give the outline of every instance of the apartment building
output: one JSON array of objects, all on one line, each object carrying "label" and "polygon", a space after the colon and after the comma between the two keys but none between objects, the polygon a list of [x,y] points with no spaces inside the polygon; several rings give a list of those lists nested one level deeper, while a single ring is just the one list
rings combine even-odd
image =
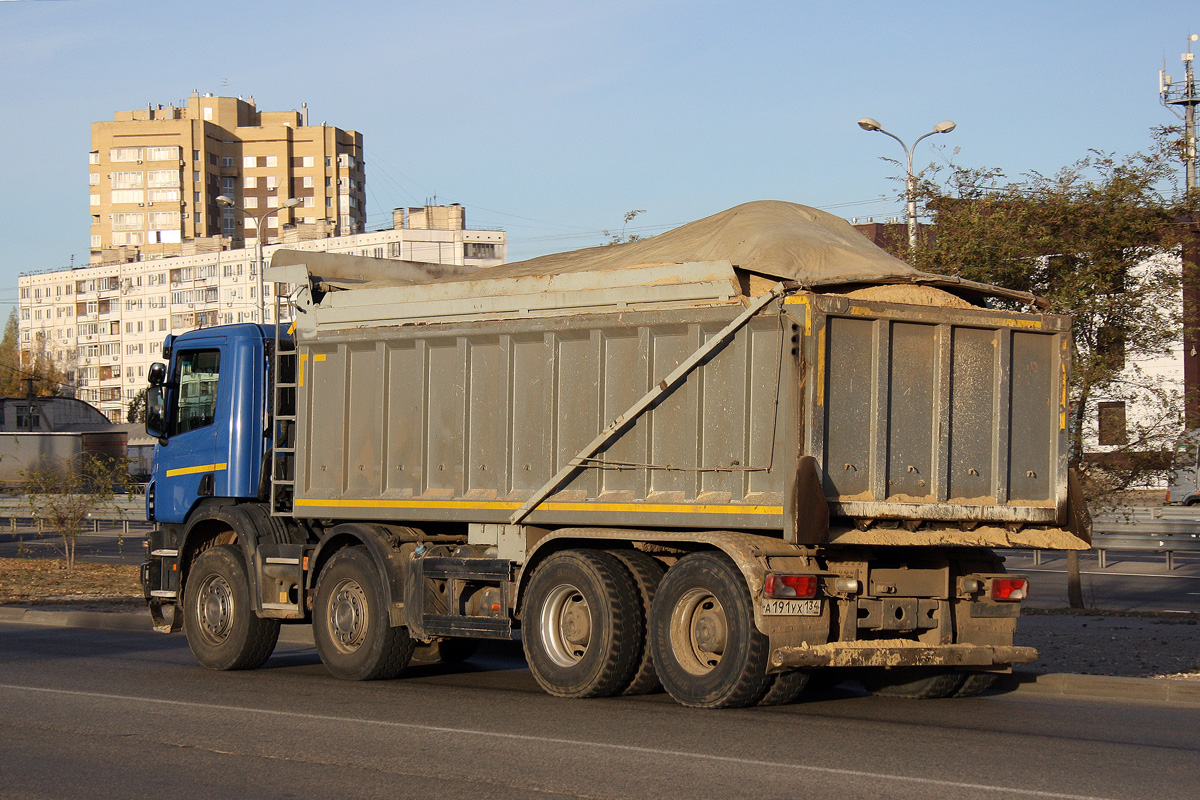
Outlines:
[{"label": "apartment building", "polygon": [[[252,247],[132,261],[119,261],[76,268],[25,274],[19,278],[19,344],[26,358],[41,351],[63,366],[76,387],[76,397],[97,406],[112,421],[123,422],[129,402],[145,385],[149,364],[160,359],[164,336],[211,325],[259,321],[258,279]],[[337,237],[311,238],[313,230],[302,223],[282,229],[279,243],[263,247],[266,262],[278,247],[372,257],[485,267],[505,263],[507,234],[499,230],[468,229],[462,206],[431,206],[395,211],[393,229]],[[273,322],[274,297],[289,287],[267,283],[266,323]]]},{"label": "apartment building", "polygon": [[[362,233],[365,228],[365,178],[362,134],[323,123],[309,126],[307,105],[299,111],[259,112],[253,100],[193,93],[184,106],[160,105],[116,113],[114,120],[92,124],[89,175],[91,222],[90,263],[103,263],[243,246],[258,236],[255,219],[271,209],[280,209],[264,220],[264,244],[276,238],[287,225],[316,226],[334,236]],[[244,214],[216,202],[221,194],[230,198]],[[287,198],[300,199],[299,207],[281,208]]]}]

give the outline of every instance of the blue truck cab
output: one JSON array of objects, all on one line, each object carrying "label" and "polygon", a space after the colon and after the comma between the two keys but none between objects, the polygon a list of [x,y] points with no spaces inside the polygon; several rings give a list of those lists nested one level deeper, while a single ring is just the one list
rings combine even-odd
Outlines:
[{"label": "blue truck cab", "polygon": [[206,497],[248,499],[258,497],[264,454],[269,444],[269,421],[267,417],[268,344],[275,338],[270,328],[252,323],[199,329],[165,340],[164,357],[169,359],[169,367],[151,371],[161,382],[152,385],[148,395],[147,430],[160,438],[154,454],[151,481],[147,491],[147,519],[161,523],[184,523],[197,504]]}]

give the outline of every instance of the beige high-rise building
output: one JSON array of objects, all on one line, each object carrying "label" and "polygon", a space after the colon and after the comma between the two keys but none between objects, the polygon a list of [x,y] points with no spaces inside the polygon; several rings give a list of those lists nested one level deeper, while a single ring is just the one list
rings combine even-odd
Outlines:
[{"label": "beige high-rise building", "polygon": [[[365,181],[362,134],[324,124],[308,125],[308,109],[277,112],[258,111],[253,100],[193,93],[184,107],[160,105],[116,113],[114,121],[93,123],[89,173],[91,216],[91,263],[109,263],[248,246],[257,235],[254,218],[278,207],[264,222],[264,244],[276,242],[286,229],[312,229],[322,236],[362,233],[365,227]],[[229,196],[246,215],[216,203],[219,195]],[[302,200],[296,208],[280,208],[291,197]]]}]

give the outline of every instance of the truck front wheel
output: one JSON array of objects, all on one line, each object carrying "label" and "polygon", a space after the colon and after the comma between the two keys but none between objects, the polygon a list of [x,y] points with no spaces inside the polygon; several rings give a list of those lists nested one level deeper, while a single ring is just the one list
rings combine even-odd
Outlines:
[{"label": "truck front wheel", "polygon": [[522,633],[527,662],[538,684],[551,695],[575,698],[609,696],[620,692],[628,685],[638,665],[643,634],[642,616],[636,587],[626,569],[610,554],[593,550],[566,550],[551,556],[537,568],[527,589],[522,616]]},{"label": "truck front wheel", "polygon": [[270,656],[276,645],[279,633],[279,621],[258,618],[251,608],[246,570],[240,549],[232,545],[218,545],[203,551],[196,559],[190,570],[184,593],[184,628],[189,646],[197,660],[205,667],[218,670],[254,669],[263,664]]},{"label": "truck front wheel", "polygon": [[320,573],[313,609],[313,634],[318,653],[327,670],[338,679],[357,681],[394,678],[402,671],[412,657],[415,645],[406,628],[391,627],[382,581],[371,557],[364,547],[349,547],[338,552]]},{"label": "truck front wheel", "polygon": [[742,575],[726,557],[712,553],[697,553],[681,559],[668,570],[656,593],[651,610],[650,639],[654,665],[661,682],[671,696],[683,705],[708,708],[741,707],[755,704],[764,697],[773,679],[766,674],[769,647],[767,637],[754,626],[752,601]]}]

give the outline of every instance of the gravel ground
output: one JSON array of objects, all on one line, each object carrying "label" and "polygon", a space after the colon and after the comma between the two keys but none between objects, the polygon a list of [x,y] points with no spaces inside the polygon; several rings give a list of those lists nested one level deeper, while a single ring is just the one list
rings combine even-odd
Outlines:
[{"label": "gravel ground", "polygon": [[1035,647],[1039,650],[1040,661],[1018,667],[1019,671],[1105,675],[1135,677],[1168,677],[1179,679],[1200,680],[1200,620],[1190,617],[1088,615],[1072,613],[1034,613],[1023,616],[1018,623],[1015,644]]}]

